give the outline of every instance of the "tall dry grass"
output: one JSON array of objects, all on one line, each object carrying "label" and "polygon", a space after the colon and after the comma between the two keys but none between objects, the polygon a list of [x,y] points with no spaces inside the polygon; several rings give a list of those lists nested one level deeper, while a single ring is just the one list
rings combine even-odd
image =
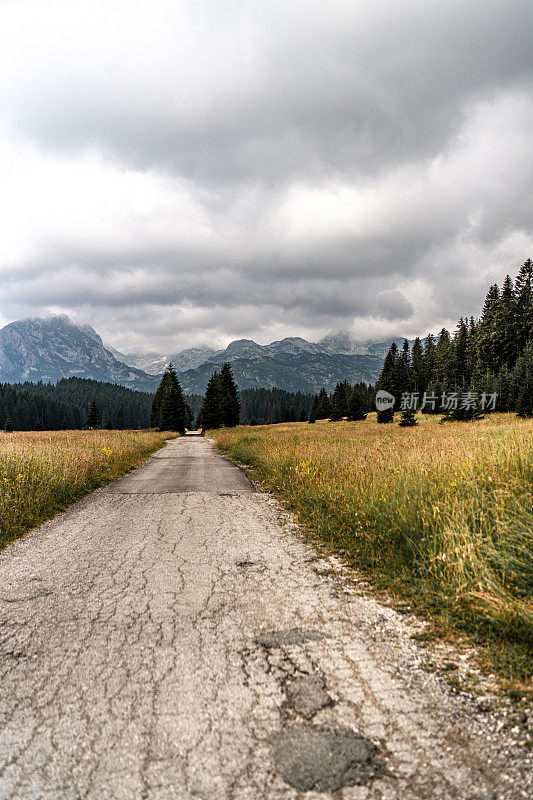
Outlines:
[{"label": "tall dry grass", "polygon": [[373,578],[375,584],[411,601],[419,609],[428,612],[443,625],[464,631],[491,650],[493,662],[509,677],[525,681],[531,673],[533,632],[532,594],[533,582],[533,421],[497,413],[475,423],[440,423],[433,417],[425,417],[417,428],[402,428],[395,425],[378,425],[374,415],[358,423],[292,424],[219,430],[210,433],[230,458],[254,467],[254,476],[278,493],[323,542],[348,552],[353,565]]},{"label": "tall dry grass", "polygon": [[153,452],[162,446],[169,435],[152,431],[55,431],[51,432],[28,432],[0,433],[0,548],[32,527],[51,516],[94,489],[107,484],[139,465]]}]

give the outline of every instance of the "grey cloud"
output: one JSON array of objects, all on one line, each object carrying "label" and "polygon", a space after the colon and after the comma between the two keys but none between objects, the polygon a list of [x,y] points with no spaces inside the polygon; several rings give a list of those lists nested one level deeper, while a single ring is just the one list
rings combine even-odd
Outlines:
[{"label": "grey cloud", "polygon": [[[0,106],[8,133],[18,143],[32,142],[41,158],[56,157],[73,164],[91,146],[117,177],[135,170],[168,184],[168,197],[126,214],[118,201],[102,224],[73,232],[62,221],[42,232],[38,211],[24,232],[25,250],[16,268],[0,258],[3,286],[2,314],[12,316],[62,309],[100,327],[121,346],[128,340],[145,349],[203,343],[237,335],[268,338],[268,329],[319,336],[329,329],[377,319],[386,320],[389,332],[425,333],[427,328],[478,310],[488,283],[515,269],[533,238],[533,147],[530,133],[533,122],[531,47],[533,4],[517,0],[389,1],[372,5],[352,0],[251,4],[228,0],[222,15],[216,1],[182,3],[179,28],[173,4],[141,2],[104,30],[76,23],[74,4],[64,3],[65,33],[54,39],[55,54],[44,33],[30,42],[19,30],[20,46],[0,59]],[[172,193],[173,182],[185,188],[199,218],[195,230],[176,233],[182,209]],[[328,211],[327,202],[347,187],[355,194]],[[75,203],[87,188],[80,184],[79,193],[56,198],[58,208]],[[325,195],[300,199],[291,212],[291,196],[317,189]],[[146,32],[135,15],[147,9]],[[105,189],[96,187],[97,199],[106,202]]]},{"label": "grey cloud", "polygon": [[[411,0],[400,4],[391,0],[372,9],[361,3],[333,3],[329,12],[322,5],[271,3],[266,10],[229,6],[229,23],[222,33],[228,38],[225,62],[221,62],[221,42],[215,25],[196,32],[198,47],[205,46],[204,52],[185,64],[178,51],[184,34],[176,23],[174,44],[162,42],[163,57],[149,61],[153,53],[136,53],[141,66],[145,64],[154,85],[139,87],[139,75],[126,59],[118,61],[111,42],[90,59],[82,48],[75,70],[38,74],[39,61],[31,75],[14,78],[14,95],[9,95],[10,119],[17,130],[49,146],[69,149],[93,145],[141,167],[156,165],[208,185],[283,182],[291,175],[310,179],[337,172],[352,175],[380,170],[390,164],[430,157],[444,148],[457,133],[467,108],[476,100],[531,79],[530,32],[533,27],[533,6],[520,0],[498,0],[494,2],[450,0],[445,5]],[[243,31],[243,17],[255,31],[250,44]],[[196,17],[193,3],[185,4],[193,23]],[[49,60],[44,47],[43,62]]]},{"label": "grey cloud", "polygon": [[412,316],[414,309],[413,304],[407,299],[403,293],[397,290],[384,291],[379,294],[377,300],[377,307],[386,319],[391,321],[400,320],[405,320]]}]

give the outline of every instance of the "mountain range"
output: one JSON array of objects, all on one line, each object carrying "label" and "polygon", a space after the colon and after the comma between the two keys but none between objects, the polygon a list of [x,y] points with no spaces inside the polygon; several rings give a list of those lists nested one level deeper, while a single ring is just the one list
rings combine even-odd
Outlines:
[{"label": "mountain range", "polygon": [[75,325],[66,314],[47,318],[24,319],[9,324],[0,330],[0,382],[55,382],[64,377],[76,376],[115,383],[135,389],[154,391],[167,364],[171,361],[177,370],[184,390],[188,393],[203,393],[211,373],[226,361],[231,363],[236,381],[240,388],[278,387],[290,391],[317,392],[323,385],[330,392],[342,380],[374,382],[377,378],[392,340],[357,342],[346,332],[333,333],[314,343],[298,337],[290,337],[263,346],[247,338],[233,341],[224,349],[192,348],[171,354],[125,354],[111,347],[106,347],[98,333],[90,325]]}]

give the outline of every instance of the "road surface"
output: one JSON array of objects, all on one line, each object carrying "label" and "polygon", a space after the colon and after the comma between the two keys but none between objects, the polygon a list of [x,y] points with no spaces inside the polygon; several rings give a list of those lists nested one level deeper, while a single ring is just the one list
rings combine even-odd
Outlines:
[{"label": "road surface", "polygon": [[0,554],[0,799],[7,800],[259,800],[281,798],[375,800],[523,798],[531,795],[531,774],[526,778],[527,761],[503,732],[495,737],[489,721],[422,667],[423,650],[409,638],[409,623],[368,597],[360,597],[322,569],[323,563],[295,532],[294,526],[272,498],[259,492],[203,438],[188,436],[171,442],[134,473],[83,500]]}]

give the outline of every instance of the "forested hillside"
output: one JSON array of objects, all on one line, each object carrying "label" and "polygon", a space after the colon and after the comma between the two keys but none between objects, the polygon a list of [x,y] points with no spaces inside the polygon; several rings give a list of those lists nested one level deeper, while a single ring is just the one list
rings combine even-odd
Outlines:
[{"label": "forested hillside", "polygon": [[133,390],[114,384],[79,378],[69,378],[60,380],[55,386],[48,383],[0,384],[0,427],[4,429],[25,430],[42,430],[77,429],[87,427],[87,419],[90,405],[94,398],[100,417],[100,427],[122,427],[132,429],[149,427],[150,409],[153,395]]},{"label": "forested hillside", "polygon": [[63,402],[52,395],[40,394],[7,384],[0,384],[0,428],[7,430],[32,430],[45,429],[49,430],[70,429],[83,428],[85,420],[82,411],[73,404]]},{"label": "forested hillside", "polygon": [[313,398],[313,394],[306,394],[299,392],[293,393],[278,389],[263,389],[247,389],[240,392],[241,406],[241,423],[246,424],[270,424],[307,419]]},{"label": "forested hillside", "polygon": [[101,423],[104,428],[109,421],[115,428],[115,421],[121,408],[125,428],[149,428],[151,402],[153,397],[150,393],[132,390],[117,384],[73,377],[60,380],[54,385],[47,383],[27,383],[15,385],[14,389],[20,389],[37,396],[53,399],[74,407],[80,411],[82,427],[85,427],[87,416],[92,399],[95,398],[101,417]]},{"label": "forested hillside", "polygon": [[444,327],[436,337],[430,334],[423,345],[418,337],[411,347],[406,341],[400,350],[394,343],[388,353],[376,388],[388,391],[396,397],[396,409],[406,394],[414,394],[421,407],[426,399],[425,411],[442,412],[442,395],[457,395],[454,401],[461,402],[461,396],[470,393],[472,398],[496,395],[495,408],[500,411],[515,411],[524,416],[533,416],[533,262],[529,258],[521,267],[515,281],[507,274],[501,289],[496,283],[489,288],[480,318],[461,318],[452,334]]}]

